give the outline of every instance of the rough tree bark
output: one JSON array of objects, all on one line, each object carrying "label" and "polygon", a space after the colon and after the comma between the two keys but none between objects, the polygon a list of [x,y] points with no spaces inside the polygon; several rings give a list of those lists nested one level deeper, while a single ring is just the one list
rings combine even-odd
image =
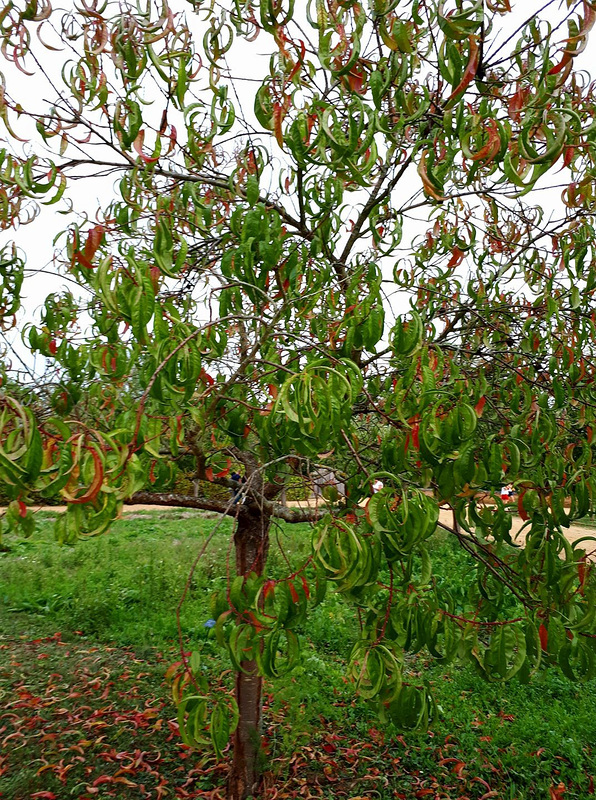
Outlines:
[{"label": "rough tree bark", "polygon": [[[258,468],[250,455],[246,453],[234,453],[236,457],[244,462],[248,480],[242,486],[245,504],[234,504],[229,501],[171,493],[159,493],[137,492],[127,503],[139,503],[175,507],[182,507],[216,511],[236,518],[235,538],[236,574],[246,576],[252,572],[263,575],[268,553],[270,524],[273,516],[291,523],[314,522],[324,512],[324,508],[306,509],[289,508],[273,501],[280,489],[277,484],[263,485]],[[254,661],[245,661],[241,663],[243,670],[236,675],[236,700],[239,712],[239,722],[232,739],[233,759],[228,781],[227,797],[231,800],[241,800],[262,794],[262,751],[261,747],[262,681]],[[219,480],[220,484],[237,491],[238,483]]]},{"label": "rough tree bark", "polygon": [[[261,758],[262,677],[258,673],[256,663],[252,661],[241,662],[242,671],[236,674],[236,697],[239,713],[239,721],[233,739],[233,759],[228,782],[228,797],[232,800],[245,800],[249,797],[259,795],[261,788]],[[239,515],[234,538],[237,574],[245,576],[252,572],[262,575],[266,563],[269,540],[270,516],[259,510],[246,510]]]}]

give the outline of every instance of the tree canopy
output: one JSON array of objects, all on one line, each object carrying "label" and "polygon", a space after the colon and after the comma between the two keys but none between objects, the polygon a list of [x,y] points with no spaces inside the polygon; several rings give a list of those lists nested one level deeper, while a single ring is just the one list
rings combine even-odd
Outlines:
[{"label": "tree canopy", "polygon": [[[435,709],[425,680],[408,676],[405,654],[425,649],[438,660],[469,660],[488,680],[527,679],[552,664],[576,681],[596,675],[595,589],[587,542],[569,544],[564,528],[593,509],[594,352],[596,108],[593,81],[576,66],[596,19],[592,2],[548,3],[525,19],[507,0],[354,0],[194,2],[191,6],[92,0],[54,9],[47,1],[0,3],[0,34],[5,67],[0,89],[4,144],[0,152],[0,224],[8,231],[54,211],[57,237],[40,270],[34,240],[5,246],[0,257],[0,315],[6,346],[0,425],[0,477],[12,500],[2,520],[5,530],[33,531],[32,496],[61,497],[69,508],[56,522],[56,536],[65,542],[106,532],[126,501],[215,509],[235,518],[236,573],[225,595],[214,599],[217,635],[237,673],[236,702],[210,704],[198,683],[197,656],[178,682],[182,730],[188,742],[202,740],[207,725],[219,753],[234,728],[235,766],[229,796],[246,797],[258,783],[260,686],[299,659],[299,628],[329,585],[359,607],[363,625],[348,666],[360,694],[377,707],[382,718],[405,728],[427,724]],[[267,576],[270,525],[277,519],[312,522],[312,553],[299,572],[274,581]],[[428,540],[437,527],[440,504],[453,512],[447,531],[476,562],[463,591],[436,582]],[[347,490],[326,507],[292,509],[278,502],[284,487],[298,476],[307,481],[321,469],[334,471]],[[21,300],[48,269],[63,278],[36,316]],[[521,540],[511,540],[511,508],[499,498],[502,483],[513,483],[525,528]],[[182,469],[204,486],[195,497],[170,490]],[[27,377],[35,356],[44,364],[43,393]],[[214,483],[235,493],[222,498],[209,490]],[[378,477],[385,486],[364,503]]]}]

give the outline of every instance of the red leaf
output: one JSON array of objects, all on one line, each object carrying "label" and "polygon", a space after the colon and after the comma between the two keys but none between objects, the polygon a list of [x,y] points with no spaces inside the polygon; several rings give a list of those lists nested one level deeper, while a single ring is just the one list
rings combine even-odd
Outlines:
[{"label": "red leaf", "polygon": [[94,501],[99,493],[103,484],[104,470],[104,465],[100,456],[95,449],[90,448],[91,455],[94,463],[94,477],[84,494],[78,497],[68,496],[65,492],[65,498],[69,503],[78,504]]},{"label": "red leaf", "polygon": [[273,103],[273,128],[275,137],[278,144],[281,149],[283,146],[283,134],[282,129],[283,113],[283,109],[281,103]]},{"label": "red leaf", "polygon": [[569,359],[569,365],[573,364],[575,360],[575,354],[572,348],[566,345],[565,349],[567,352]]},{"label": "red leaf", "polygon": [[521,111],[523,108],[529,90],[521,87],[520,86],[508,102],[508,109],[509,115],[514,122],[519,122],[521,119]]},{"label": "red leaf", "polygon": [[299,596],[297,591],[293,583],[290,581],[288,584],[288,589],[289,587],[290,594],[294,603],[298,603],[299,601]]},{"label": "red leaf", "polygon": [[535,334],[533,338],[532,345],[533,350],[536,351],[539,349],[540,343],[540,338],[538,334]]},{"label": "red leaf", "polygon": [[177,131],[174,125],[170,125],[170,134],[169,138],[170,140],[168,152],[166,155],[172,152],[177,142]]},{"label": "red leaf", "polygon": [[96,787],[103,784],[108,783],[112,783],[113,779],[112,776],[106,775],[104,775],[99,777],[93,782],[92,786]]},{"label": "red leaf", "polygon": [[518,500],[517,506],[519,517],[524,521],[528,521],[529,517],[523,505],[523,499],[527,490],[522,490],[519,495]]},{"label": "red leaf", "polygon": [[214,385],[215,381],[204,369],[201,369],[200,376],[203,381],[209,386]]},{"label": "red leaf", "polygon": [[95,254],[101,243],[105,230],[104,225],[96,225],[89,231],[84,248],[84,256],[90,267]]},{"label": "red leaf", "polygon": [[231,467],[231,463],[230,459],[228,459],[226,468],[215,474],[215,478],[220,478],[227,477],[230,471]]},{"label": "red leaf", "polygon": [[19,500],[18,502],[19,510],[19,516],[23,518],[25,518],[27,513],[27,507],[24,502]]},{"label": "red leaf", "polygon": [[144,130],[140,130],[136,138],[133,143],[133,146],[135,150],[141,158],[144,163],[153,163],[159,160],[159,157],[153,157],[146,156],[143,152],[143,144],[144,140],[145,132]]},{"label": "red leaf", "polygon": [[359,66],[355,66],[348,75],[348,80],[351,90],[356,93],[361,94],[363,93],[365,74]]},{"label": "red leaf", "polygon": [[254,151],[251,150],[247,156],[247,170],[249,174],[255,174],[257,170],[257,164],[255,156]]},{"label": "red leaf", "polygon": [[489,137],[487,143],[475,153],[473,154],[472,159],[474,161],[482,161],[489,163],[495,159],[499,152],[501,147],[501,143],[498,126],[495,120],[489,119],[485,127]]},{"label": "red leaf", "polygon": [[566,65],[570,62],[572,57],[570,53],[566,51],[563,56],[560,62],[549,70],[548,74],[553,75],[557,74],[563,70]]},{"label": "red leaf", "polygon": [[462,773],[466,766],[465,762],[459,761],[458,762],[458,763],[454,765],[454,766],[451,771],[459,778],[457,779],[462,779]]},{"label": "red leaf", "polygon": [[52,339],[49,344],[49,348],[48,346],[49,352],[53,355],[55,355],[57,351],[57,344],[55,339]]},{"label": "red leaf", "polygon": [[159,134],[162,135],[164,134],[167,128],[168,121],[167,116],[167,109],[163,109],[162,116],[159,130]]},{"label": "red leaf", "polygon": [[426,161],[428,152],[425,148],[421,155],[417,170],[422,182],[425,192],[431,197],[439,202],[443,201],[445,199],[443,195],[439,193],[438,188],[434,184],[429,175]]},{"label": "red leaf", "polygon": [[413,446],[417,449],[420,447],[419,442],[419,424],[415,424],[412,428],[411,434]]},{"label": "red leaf", "polygon": [[549,789],[550,800],[561,800],[566,791],[565,783],[564,785],[561,781],[556,787],[552,786]]},{"label": "red leaf", "polygon": [[161,275],[161,270],[157,265],[153,265],[150,269],[150,279],[155,293],[157,294],[159,286],[159,279]]},{"label": "red leaf", "polygon": [[208,481],[212,482],[214,477],[213,470],[211,467],[209,467],[205,469],[205,475]]},{"label": "red leaf", "polygon": [[567,64],[572,61],[575,56],[580,54],[585,49],[585,39],[596,21],[596,10],[589,0],[584,0],[583,5],[584,20],[581,27],[575,36],[567,40],[568,44],[559,63],[550,69],[548,74],[557,74],[562,71]]},{"label": "red leaf", "polygon": [[515,716],[511,714],[505,714],[505,712],[501,710],[498,714],[497,716],[503,720],[503,721],[507,721],[511,722],[515,720]]},{"label": "red leaf", "polygon": [[565,153],[563,163],[563,167],[565,168],[569,166],[573,158],[575,151],[575,146],[569,146],[565,148]]},{"label": "red leaf", "polygon": [[[273,409],[273,405],[274,407],[273,401],[269,401],[266,405],[265,408],[260,410],[259,414],[262,416],[267,416]],[[245,427],[245,436],[248,434],[247,430]]]},{"label": "red leaf", "polygon": [[268,386],[269,394],[275,399],[277,398],[278,394],[278,388],[276,385],[272,384],[268,384]]},{"label": "red leaf", "polygon": [[447,265],[448,268],[457,267],[462,261],[464,257],[465,253],[460,248],[456,246],[452,251],[451,257]]},{"label": "red leaf", "polygon": [[548,632],[546,627],[542,622],[539,628],[539,636],[542,650],[546,652],[548,643]]},{"label": "red leaf", "polygon": [[478,41],[476,37],[471,36],[469,40],[470,46],[470,54],[469,61],[463,74],[460,82],[449,97],[447,101],[448,102],[461,96],[472,81],[476,75],[478,67],[480,51]]},{"label": "red leaf", "polygon": [[477,416],[480,417],[482,416],[484,407],[485,407],[486,401],[486,397],[483,395],[475,406],[475,411]]},{"label": "red leaf", "polygon": [[308,584],[303,574],[301,577],[302,586],[306,597],[308,600],[310,597],[310,593],[309,589]]}]

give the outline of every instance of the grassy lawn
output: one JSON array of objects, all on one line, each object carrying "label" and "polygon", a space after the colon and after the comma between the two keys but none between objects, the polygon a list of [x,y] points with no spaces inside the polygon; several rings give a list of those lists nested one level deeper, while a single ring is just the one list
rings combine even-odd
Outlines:
[{"label": "grassy lawn", "polygon": [[[0,555],[0,797],[10,800],[54,800],[104,798],[224,798],[225,767],[209,754],[193,752],[179,742],[174,708],[162,676],[177,656],[176,608],[194,558],[216,521],[206,515],[166,512],[118,521],[110,535],[60,548],[53,541],[48,520],[32,540],[10,542],[11,552]],[[592,797],[596,775],[596,696],[594,684],[574,685],[552,672],[531,686],[486,684],[470,670],[454,667],[448,673],[419,657],[412,666],[430,676],[440,708],[440,718],[429,733],[400,735],[384,727],[355,696],[343,677],[343,663],[358,625],[354,614],[337,595],[329,594],[302,632],[304,661],[291,675],[267,686],[265,721],[271,797],[382,798],[482,798],[567,800]],[[211,655],[210,678],[215,689],[231,686],[230,668],[206,629],[212,591],[225,585],[230,549],[230,523],[224,521],[196,571],[181,616],[186,651],[200,646]],[[275,533],[292,563],[298,564],[310,550],[307,526],[282,526]],[[433,545],[434,560],[446,580],[454,581],[465,564],[462,554],[439,537]],[[288,570],[277,547],[272,547],[271,574],[281,576]]]}]

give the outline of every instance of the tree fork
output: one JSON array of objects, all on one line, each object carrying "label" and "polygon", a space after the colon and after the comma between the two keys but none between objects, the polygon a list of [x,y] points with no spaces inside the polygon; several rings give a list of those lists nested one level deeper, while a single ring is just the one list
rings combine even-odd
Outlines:
[{"label": "tree fork", "polygon": [[[259,795],[262,787],[261,769],[262,765],[261,731],[262,717],[262,690],[263,678],[259,675],[256,662],[251,660],[241,662],[242,671],[236,674],[235,692],[239,715],[239,721],[233,736],[233,758],[228,781],[228,797],[232,800],[244,800],[249,797]],[[237,575],[246,576],[252,572],[262,576],[267,559],[269,540],[270,516],[257,509],[246,510],[238,519],[234,538]]]}]

